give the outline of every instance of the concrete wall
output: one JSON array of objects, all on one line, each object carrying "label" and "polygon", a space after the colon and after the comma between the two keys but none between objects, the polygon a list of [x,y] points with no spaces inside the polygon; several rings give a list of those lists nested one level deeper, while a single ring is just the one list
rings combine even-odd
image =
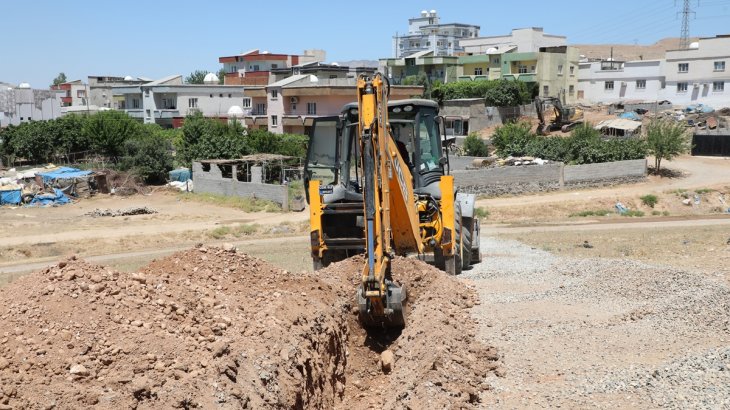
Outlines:
[{"label": "concrete wall", "polygon": [[288,203],[288,187],[285,185],[277,185],[260,183],[242,182],[236,180],[236,165],[233,165],[232,178],[224,178],[217,164],[210,164],[210,171],[204,171],[201,162],[193,162],[193,179],[194,191],[197,193],[207,193],[219,195],[266,199],[280,204],[285,211],[289,210]]},{"label": "concrete wall", "polygon": [[33,120],[34,121],[56,119],[62,115],[60,100],[60,94],[54,91],[33,89],[23,89],[0,86],[0,127],[5,127],[9,125],[16,125]]},{"label": "concrete wall", "polygon": [[564,173],[564,180],[566,185],[578,182],[586,181],[601,180],[620,178],[645,177],[647,172],[647,162],[644,158],[640,160],[634,160],[592,164],[565,166]]},{"label": "concrete wall", "polygon": [[508,120],[518,118],[521,116],[536,116],[534,105],[530,104],[516,107],[486,107],[482,99],[463,99],[459,100],[449,100],[445,101],[440,111],[440,115],[447,117],[460,117],[465,120],[469,120],[469,132],[478,131],[484,128],[501,125]]}]

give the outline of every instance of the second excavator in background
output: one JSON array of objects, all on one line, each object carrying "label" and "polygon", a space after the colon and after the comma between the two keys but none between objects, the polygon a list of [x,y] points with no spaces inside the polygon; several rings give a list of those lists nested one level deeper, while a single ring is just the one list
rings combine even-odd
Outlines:
[{"label": "second excavator in background", "polygon": [[553,131],[561,130],[563,132],[568,132],[576,126],[584,122],[584,112],[580,108],[568,105],[563,105],[559,98],[555,97],[546,97],[544,98],[536,97],[534,102],[539,122],[536,133],[539,135],[546,135]]}]

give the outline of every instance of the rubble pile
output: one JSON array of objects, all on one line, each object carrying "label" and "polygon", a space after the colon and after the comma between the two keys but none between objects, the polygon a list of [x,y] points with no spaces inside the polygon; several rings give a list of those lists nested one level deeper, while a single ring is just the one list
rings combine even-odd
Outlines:
[{"label": "rubble pile", "polygon": [[155,214],[159,212],[151,208],[145,207],[134,207],[130,208],[117,210],[107,209],[95,209],[85,214],[85,216],[98,217],[106,217],[129,216],[140,215]]},{"label": "rubble pile", "polygon": [[398,259],[393,267],[410,291],[408,326],[399,336],[388,332],[367,332],[359,326],[354,305],[354,288],[363,260],[349,260],[315,273],[290,273],[236,251],[232,245],[219,248],[200,246],[151,263],[139,272],[126,274],[71,258],[51,267],[24,277],[0,289],[0,406],[11,408],[77,408],[95,406],[102,408],[365,408],[376,402],[390,408],[477,407],[486,372],[499,371],[496,352],[475,340],[475,324],[466,309],[476,303],[474,293],[458,281],[418,261]]}]

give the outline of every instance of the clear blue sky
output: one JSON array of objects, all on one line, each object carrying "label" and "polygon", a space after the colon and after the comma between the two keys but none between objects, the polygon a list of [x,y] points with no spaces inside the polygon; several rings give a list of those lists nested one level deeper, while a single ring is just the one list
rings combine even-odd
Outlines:
[{"label": "clear blue sky", "polygon": [[[47,87],[59,72],[66,72],[68,79],[85,79],[89,75],[127,75],[157,78],[171,74],[188,74],[196,69],[219,70],[218,56],[235,54],[254,48],[284,53],[300,53],[306,48],[324,48],[329,62],[359,59],[376,59],[390,56],[392,35],[407,31],[407,20],[423,9],[437,9],[443,23],[457,22],[481,25],[481,35],[505,34],[517,27],[542,26],[547,33],[567,35],[569,43],[604,43],[649,44],[665,37],[679,37],[680,21],[677,15],[683,0],[596,0],[448,1],[379,0],[361,1],[234,1],[94,0],[3,0],[0,4],[0,28],[3,40],[0,50],[0,81],[12,83],[29,82],[35,88]],[[699,0],[692,0],[697,13],[690,26],[691,36],[711,36],[730,33],[730,0]]]}]

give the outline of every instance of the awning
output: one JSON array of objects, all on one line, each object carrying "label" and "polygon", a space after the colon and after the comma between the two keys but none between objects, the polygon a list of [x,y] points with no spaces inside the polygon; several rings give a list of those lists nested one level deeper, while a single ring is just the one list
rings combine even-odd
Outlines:
[{"label": "awning", "polygon": [[594,126],[594,129],[599,130],[606,128],[621,129],[621,130],[634,131],[641,127],[641,122],[623,119],[612,119],[599,122],[598,124]]}]

